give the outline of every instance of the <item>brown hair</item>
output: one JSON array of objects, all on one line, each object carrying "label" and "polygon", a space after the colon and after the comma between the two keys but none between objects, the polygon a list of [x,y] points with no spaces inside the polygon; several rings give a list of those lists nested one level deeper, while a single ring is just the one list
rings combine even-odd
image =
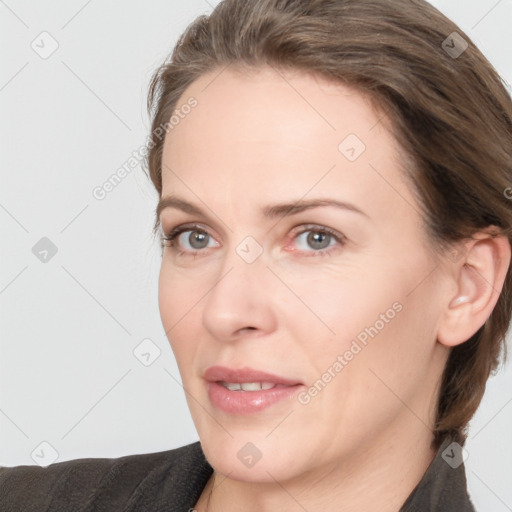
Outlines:
[{"label": "brown hair", "polygon": [[[512,182],[512,101],[497,72],[464,32],[424,0],[222,0],[209,16],[199,16],[182,34],[171,54],[153,75],[149,88],[148,107],[152,121],[145,165],[158,194],[162,193],[162,126],[168,127],[180,97],[188,86],[203,74],[231,65],[270,66],[300,70],[351,86],[369,97],[375,105],[387,114],[392,132],[404,152],[410,183],[422,210],[426,231],[436,252],[441,253],[483,228],[494,226],[511,241],[512,209],[505,192]],[[448,434],[464,445],[467,425],[481,401],[489,375],[497,367],[511,316],[512,302],[512,276],[510,266],[498,302],[485,324],[467,341],[452,349],[442,378],[433,442],[438,446]]]}]

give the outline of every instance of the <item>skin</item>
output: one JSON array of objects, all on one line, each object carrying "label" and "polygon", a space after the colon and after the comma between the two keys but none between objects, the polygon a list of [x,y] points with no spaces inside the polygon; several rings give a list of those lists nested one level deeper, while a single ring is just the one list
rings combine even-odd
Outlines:
[{"label": "skin", "polygon": [[[217,70],[201,77],[184,92],[177,106],[193,95],[199,104],[166,135],[163,154],[163,196],[174,194],[206,210],[205,217],[166,207],[160,217],[163,233],[185,223],[198,223],[209,235],[203,245],[191,246],[190,230],[163,249],[159,288],[159,304],[162,321],[177,361],[192,417],[207,459],[215,470],[195,508],[203,512],[214,483],[209,510],[373,511],[377,502],[381,511],[397,511],[419,481],[436,453],[431,444],[440,379],[450,348],[468,339],[488,318],[498,298],[510,260],[510,246],[504,237],[491,238],[485,231],[466,242],[458,260],[436,256],[425,232],[418,206],[400,171],[400,148],[371,104],[356,90],[299,72],[284,72],[265,67],[249,71]],[[209,400],[202,374],[209,366],[252,367],[301,381],[311,387],[365,328],[371,326],[396,302],[402,309],[304,406],[294,396],[259,413],[242,416],[220,412]],[[259,210],[266,205],[316,198],[333,198],[354,204],[364,215],[327,205],[275,220],[264,217]],[[356,134],[367,148],[355,161],[349,161],[337,148],[348,134]],[[246,236],[253,236],[263,253],[249,265],[235,250]],[[250,469],[240,462],[236,453],[249,441],[263,454]],[[324,226],[342,234],[344,244],[329,236],[323,249],[307,241],[308,234],[317,234]],[[452,302],[462,294],[469,299],[460,305]]]}]

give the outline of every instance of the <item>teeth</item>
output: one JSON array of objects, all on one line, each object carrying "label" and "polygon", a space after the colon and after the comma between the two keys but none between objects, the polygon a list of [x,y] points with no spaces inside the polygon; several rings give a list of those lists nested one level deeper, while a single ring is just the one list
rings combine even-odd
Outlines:
[{"label": "teeth", "polygon": [[266,390],[275,387],[275,384],[268,382],[259,382],[237,383],[230,383],[222,382],[221,384],[225,387],[231,391],[241,391],[239,390],[248,391],[253,391]]},{"label": "teeth", "polygon": [[240,383],[222,383],[222,385],[231,391],[236,391],[241,390],[241,387]]}]

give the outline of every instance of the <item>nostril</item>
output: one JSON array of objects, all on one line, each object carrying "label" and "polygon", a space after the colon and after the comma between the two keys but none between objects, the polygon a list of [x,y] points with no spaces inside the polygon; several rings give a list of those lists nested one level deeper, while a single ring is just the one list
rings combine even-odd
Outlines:
[{"label": "nostril", "polygon": [[243,332],[247,330],[257,330],[257,328],[252,326],[247,326],[249,327],[242,328],[238,331]]}]

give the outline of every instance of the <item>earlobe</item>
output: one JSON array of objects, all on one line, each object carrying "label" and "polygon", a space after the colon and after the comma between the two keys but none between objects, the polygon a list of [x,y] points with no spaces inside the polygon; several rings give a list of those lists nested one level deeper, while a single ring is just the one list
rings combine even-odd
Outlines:
[{"label": "earlobe", "polygon": [[466,341],[479,330],[490,316],[499,298],[510,263],[511,255],[511,250],[508,238],[491,231],[476,233],[466,244],[466,252],[463,259],[453,264],[455,268],[453,276],[456,282],[456,292],[447,298],[447,306],[439,324],[437,338],[438,342],[451,348]]}]

